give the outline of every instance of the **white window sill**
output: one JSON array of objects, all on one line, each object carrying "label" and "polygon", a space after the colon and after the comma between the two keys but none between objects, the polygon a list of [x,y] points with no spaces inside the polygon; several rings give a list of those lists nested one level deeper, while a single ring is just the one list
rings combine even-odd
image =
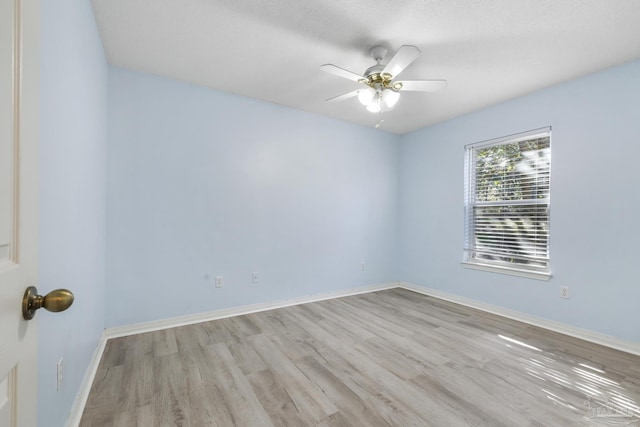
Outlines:
[{"label": "white window sill", "polygon": [[538,280],[549,281],[551,277],[551,272],[540,272],[507,267],[464,261],[460,264],[465,268],[491,272],[522,277]]}]

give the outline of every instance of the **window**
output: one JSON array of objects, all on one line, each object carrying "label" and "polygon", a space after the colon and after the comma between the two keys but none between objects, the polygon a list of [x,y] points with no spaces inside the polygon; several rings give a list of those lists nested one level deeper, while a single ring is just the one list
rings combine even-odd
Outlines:
[{"label": "window", "polygon": [[467,267],[546,280],[550,279],[549,258],[550,149],[551,127],[465,146],[465,216],[463,265]]}]

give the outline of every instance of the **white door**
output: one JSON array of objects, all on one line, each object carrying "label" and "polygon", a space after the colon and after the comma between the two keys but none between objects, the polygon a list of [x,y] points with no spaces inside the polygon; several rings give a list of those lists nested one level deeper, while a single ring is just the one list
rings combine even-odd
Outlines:
[{"label": "white door", "polygon": [[38,0],[0,0],[0,427],[36,427],[36,409],[37,369],[36,358],[37,342],[36,319],[29,321],[23,320],[21,303],[26,286],[37,284],[37,154],[38,128]]}]

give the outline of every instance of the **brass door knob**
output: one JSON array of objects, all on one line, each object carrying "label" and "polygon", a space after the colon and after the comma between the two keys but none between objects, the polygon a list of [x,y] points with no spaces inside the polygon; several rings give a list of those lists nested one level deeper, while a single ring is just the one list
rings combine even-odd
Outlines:
[{"label": "brass door knob", "polygon": [[26,289],[22,303],[22,309],[24,320],[31,320],[35,315],[36,310],[43,307],[47,310],[53,312],[58,312],[63,311],[70,307],[74,300],[74,295],[71,291],[64,289],[57,289],[50,292],[46,296],[38,295],[37,287],[31,286]]}]

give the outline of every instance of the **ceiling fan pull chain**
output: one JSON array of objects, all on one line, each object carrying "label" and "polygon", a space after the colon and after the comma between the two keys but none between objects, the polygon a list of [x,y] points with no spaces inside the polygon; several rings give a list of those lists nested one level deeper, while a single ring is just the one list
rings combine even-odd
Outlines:
[{"label": "ceiling fan pull chain", "polygon": [[378,114],[378,120],[376,124],[375,123],[375,128],[377,129],[381,128],[384,122],[384,121],[382,118],[382,111],[379,111]]}]

